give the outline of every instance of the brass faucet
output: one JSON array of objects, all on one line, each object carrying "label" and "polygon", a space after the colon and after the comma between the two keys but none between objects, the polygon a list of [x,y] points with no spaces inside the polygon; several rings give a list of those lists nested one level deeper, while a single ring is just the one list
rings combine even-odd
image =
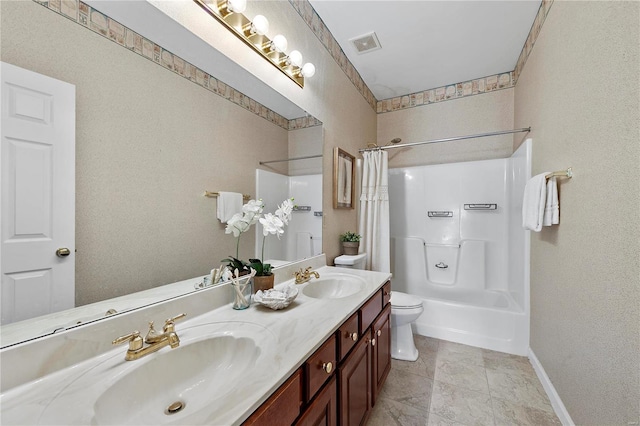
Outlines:
[{"label": "brass faucet", "polygon": [[[173,348],[177,348],[180,343],[179,337],[175,331],[175,322],[187,315],[184,313],[175,317],[167,319],[163,328],[163,333],[159,333],[154,329],[153,322],[149,322],[149,330],[144,340],[140,336],[139,331],[135,331],[129,334],[119,337],[112,342],[113,345],[129,342],[129,346],[125,356],[125,361],[130,361],[139,359],[149,354],[153,353],[166,346]],[[144,347],[144,342],[149,345]]]},{"label": "brass faucet", "polygon": [[295,277],[295,283],[297,284],[301,284],[309,281],[310,280],[312,275],[317,279],[321,277],[320,276],[317,272],[312,270],[312,267],[307,267],[304,271],[302,268],[298,271],[294,273]]}]

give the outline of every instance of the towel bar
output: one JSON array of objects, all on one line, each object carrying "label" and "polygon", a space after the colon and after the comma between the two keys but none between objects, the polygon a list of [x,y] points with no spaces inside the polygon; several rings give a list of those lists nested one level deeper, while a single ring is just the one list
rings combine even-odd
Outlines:
[{"label": "towel bar", "polygon": [[560,171],[556,171],[545,175],[545,179],[548,179],[552,177],[563,177],[572,178],[573,173],[572,171],[572,167],[569,167],[568,169]]},{"label": "towel bar", "polygon": [[[211,198],[216,198],[219,196],[219,192],[215,192],[205,191],[204,192],[203,196]],[[251,195],[245,194],[243,194],[243,200],[247,201],[251,199]]]}]

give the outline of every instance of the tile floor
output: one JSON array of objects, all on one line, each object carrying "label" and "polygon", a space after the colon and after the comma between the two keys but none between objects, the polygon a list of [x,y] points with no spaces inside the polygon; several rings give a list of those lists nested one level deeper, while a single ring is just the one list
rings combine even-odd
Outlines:
[{"label": "tile floor", "polygon": [[378,400],[369,418],[367,426],[415,425],[560,425],[543,388],[527,358],[482,349],[426,337],[415,335],[415,342],[420,354],[416,362],[392,360],[392,367]]}]

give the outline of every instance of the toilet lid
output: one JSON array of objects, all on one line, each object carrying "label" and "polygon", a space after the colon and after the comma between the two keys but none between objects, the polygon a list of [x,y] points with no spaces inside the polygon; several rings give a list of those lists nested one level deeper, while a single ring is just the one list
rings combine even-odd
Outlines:
[{"label": "toilet lid", "polygon": [[390,302],[393,308],[404,309],[411,309],[422,306],[422,301],[418,298],[414,296],[401,292],[396,291],[392,291],[391,294]]}]

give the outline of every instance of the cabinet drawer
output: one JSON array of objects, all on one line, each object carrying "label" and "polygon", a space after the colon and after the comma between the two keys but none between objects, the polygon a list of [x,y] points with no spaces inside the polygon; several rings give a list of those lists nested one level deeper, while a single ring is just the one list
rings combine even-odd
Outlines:
[{"label": "cabinet drawer", "polygon": [[380,290],[372,296],[360,309],[360,335],[364,335],[363,334],[382,310],[382,290]]},{"label": "cabinet drawer", "polygon": [[335,335],[332,335],[314,354],[309,357],[305,364],[306,378],[306,385],[305,402],[309,402],[313,398],[316,393],[329,378],[337,366],[336,357],[336,342]]},{"label": "cabinet drawer", "polygon": [[383,307],[387,305],[390,301],[391,295],[391,282],[389,281],[383,285],[382,290],[383,304],[382,302]]},{"label": "cabinet drawer", "polygon": [[338,342],[338,358],[341,362],[347,354],[359,339],[359,314],[356,312],[346,321],[339,327],[337,336]]},{"label": "cabinet drawer", "polygon": [[242,425],[263,426],[277,426],[286,424],[291,425],[299,415],[301,410],[302,400],[302,372],[300,368],[255,412]]}]

